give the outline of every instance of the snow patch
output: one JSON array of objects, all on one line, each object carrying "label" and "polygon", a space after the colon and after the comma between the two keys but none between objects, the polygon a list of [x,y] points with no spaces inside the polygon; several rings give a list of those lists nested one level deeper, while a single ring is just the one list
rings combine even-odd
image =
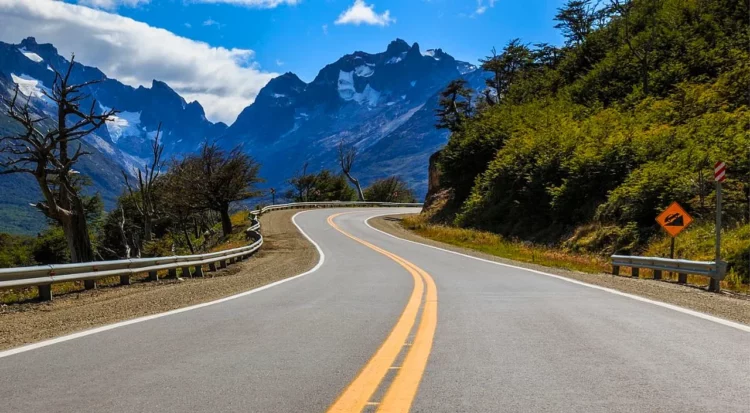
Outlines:
[{"label": "snow patch", "polygon": [[338,90],[339,96],[343,99],[348,101],[354,99],[356,92],[354,85],[353,72],[348,72],[340,71],[338,83]]},{"label": "snow patch", "polygon": [[410,83],[411,87],[415,87],[417,83],[416,79],[415,81],[411,81]]},{"label": "snow patch", "polygon": [[375,72],[370,66],[366,65],[360,65],[362,66],[357,66],[355,69],[355,74],[360,77],[368,77],[372,76]]},{"label": "snow patch", "polygon": [[399,55],[400,56],[393,57],[386,62],[385,64],[396,64],[400,62],[406,57],[407,53],[408,52],[404,52]]},{"label": "snow patch", "polygon": [[37,54],[33,52],[29,51],[24,47],[18,50],[24,55],[24,56],[33,61],[37,63],[42,62],[43,60],[44,59]]},{"label": "snow patch", "polygon": [[338,93],[341,98],[347,101],[355,101],[361,104],[367,104],[370,106],[376,106],[379,100],[381,93],[374,89],[368,84],[361,94],[357,92],[354,86],[354,72],[348,72],[340,71],[338,83]]},{"label": "snow patch", "polygon": [[273,94],[274,98],[283,98],[287,97],[287,95],[283,94],[275,93]]},{"label": "snow patch", "polygon": [[[141,112],[119,112],[116,116],[112,116],[106,123],[107,129],[113,142],[117,143],[120,138],[130,136],[140,136],[141,132],[139,128],[141,120],[140,121]],[[112,109],[105,106],[100,105],[102,111],[106,112]]]},{"label": "snow patch", "polygon": [[47,70],[54,72],[54,69],[49,65],[47,65]]},{"label": "snow patch", "polygon": [[396,104],[396,102],[389,102],[385,105],[390,106],[392,106]]},{"label": "snow patch", "polygon": [[49,94],[51,94],[51,90],[45,87],[42,82],[34,78],[24,74],[19,75],[11,74],[12,81],[17,84],[20,92],[24,95],[29,97],[41,99],[46,104],[52,105],[53,102],[43,93],[45,91]]},{"label": "snow patch", "polygon": [[465,63],[457,65],[457,70],[463,75],[476,71],[478,69],[477,66],[471,64]]},{"label": "snow patch", "polygon": [[436,56],[436,50],[434,49],[430,49],[423,52],[422,55],[427,57],[431,57],[436,60],[440,62],[441,58]]}]

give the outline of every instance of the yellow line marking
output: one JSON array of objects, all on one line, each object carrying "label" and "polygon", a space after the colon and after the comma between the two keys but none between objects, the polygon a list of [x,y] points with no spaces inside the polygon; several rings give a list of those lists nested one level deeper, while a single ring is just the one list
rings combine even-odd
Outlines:
[{"label": "yellow line marking", "polygon": [[336,412],[348,413],[359,412],[365,407],[399,354],[403,345],[408,338],[410,332],[416,321],[424,289],[424,283],[418,271],[413,268],[403,259],[393,254],[343,231],[332,220],[341,214],[334,214],[328,218],[327,222],[335,229],[350,238],[394,260],[410,273],[414,281],[414,287],[411,295],[399,319],[387,338],[357,376],[344,390],[338,398],[328,410],[329,413]]},{"label": "yellow line marking", "polygon": [[414,266],[423,278],[427,286],[425,302],[420,323],[415,338],[397,375],[379,406],[377,413],[408,412],[415,397],[420,383],[425,370],[432,346],[437,323],[437,293],[436,286],[432,278],[428,274],[418,267]]}]

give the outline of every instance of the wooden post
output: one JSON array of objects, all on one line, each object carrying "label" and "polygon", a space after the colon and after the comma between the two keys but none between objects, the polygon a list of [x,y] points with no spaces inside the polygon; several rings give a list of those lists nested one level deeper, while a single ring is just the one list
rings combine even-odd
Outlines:
[{"label": "wooden post", "polygon": [[150,281],[158,281],[158,275],[157,271],[151,271],[147,274],[149,274],[148,279]]},{"label": "wooden post", "polygon": [[219,268],[222,269],[228,268],[227,267],[227,261],[225,259],[221,259],[223,260],[219,261]]},{"label": "wooden post", "polygon": [[45,285],[39,285],[38,288],[39,300],[42,301],[48,301],[52,300],[51,286],[52,285],[49,284]]},{"label": "wooden post", "polygon": [[613,266],[612,269],[612,274],[615,276],[619,276],[620,271],[620,267],[618,266]]},{"label": "wooden post", "polygon": [[687,282],[687,276],[689,276],[685,273],[679,273],[678,276],[678,283],[681,284],[686,284]]},{"label": "wooden post", "polygon": [[216,272],[217,270],[216,262],[212,262],[210,263],[209,264],[209,270],[212,272]]},{"label": "wooden post", "polygon": [[636,267],[633,267],[632,270],[632,275],[631,273],[632,278],[639,278],[639,275],[640,269]]},{"label": "wooden post", "polygon": [[168,270],[168,278],[172,279],[177,278],[177,272],[176,268],[172,268]]},{"label": "wooden post", "polygon": [[87,290],[95,289],[96,287],[96,281],[94,280],[84,280],[84,288]]},{"label": "wooden post", "polygon": [[181,268],[181,276],[184,277],[188,277],[192,278],[192,276],[190,272],[190,268],[187,266]]},{"label": "wooden post", "polygon": [[662,278],[662,270],[654,270],[653,273],[653,279],[656,280],[661,280]]},{"label": "wooden post", "polygon": [[193,274],[194,277],[204,277],[204,275],[203,270],[201,265],[199,265],[195,267],[195,270]]},{"label": "wooden post", "polygon": [[120,285],[129,285],[131,284],[131,280],[130,275],[121,275],[120,278]]}]

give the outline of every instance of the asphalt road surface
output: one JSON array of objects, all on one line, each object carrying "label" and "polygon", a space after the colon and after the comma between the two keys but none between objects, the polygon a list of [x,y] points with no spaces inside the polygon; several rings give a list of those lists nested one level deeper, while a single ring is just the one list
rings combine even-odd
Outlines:
[{"label": "asphalt road surface", "polygon": [[392,209],[323,210],[306,211],[296,216],[296,223],[319,247],[325,258],[307,274],[220,303],[50,342],[23,351],[0,353],[0,412],[278,412],[374,411],[452,412],[750,412],[750,328],[718,321],[531,271],[499,265],[400,240],[370,228],[364,221],[371,216],[397,212]]}]

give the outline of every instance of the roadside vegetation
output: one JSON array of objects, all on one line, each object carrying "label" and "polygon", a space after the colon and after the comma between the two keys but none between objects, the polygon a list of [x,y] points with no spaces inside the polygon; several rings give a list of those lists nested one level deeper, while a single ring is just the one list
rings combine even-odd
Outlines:
[{"label": "roadside vegetation", "polygon": [[750,39],[747,34],[749,3],[729,0],[577,0],[566,3],[555,19],[567,43],[561,48],[543,44],[530,45],[517,38],[483,60],[483,68],[489,73],[486,90],[475,95],[461,79],[451,84],[442,94],[437,126],[451,131],[449,142],[435,158],[440,183],[433,182],[428,199],[428,219],[433,223],[491,232],[506,239],[542,245],[571,254],[606,256],[614,253],[668,256],[668,240],[655,222],[656,215],[676,200],[696,219],[692,228],[677,238],[677,258],[713,258],[712,230],[715,211],[713,165],[718,160],[728,164],[728,178],[724,185],[723,258],[729,261],[729,283],[748,283],[750,264],[749,216],[750,204]]}]

